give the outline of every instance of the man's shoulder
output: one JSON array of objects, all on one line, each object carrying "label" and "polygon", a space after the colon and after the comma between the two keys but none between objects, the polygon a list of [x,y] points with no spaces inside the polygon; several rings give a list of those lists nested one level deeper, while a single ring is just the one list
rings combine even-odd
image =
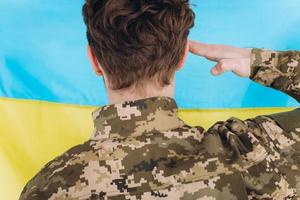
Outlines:
[{"label": "man's shoulder", "polygon": [[84,181],[84,171],[86,167],[91,160],[98,160],[96,149],[93,147],[91,139],[82,144],[74,146],[61,155],[55,158],[46,164],[26,185],[22,192],[20,199],[47,199],[60,190],[67,190],[71,186],[78,184],[80,185],[80,181]]}]

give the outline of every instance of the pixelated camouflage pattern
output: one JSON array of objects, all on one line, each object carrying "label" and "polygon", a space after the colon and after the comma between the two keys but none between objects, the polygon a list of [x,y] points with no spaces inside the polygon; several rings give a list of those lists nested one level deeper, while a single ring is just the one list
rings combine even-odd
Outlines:
[{"label": "pixelated camouflage pattern", "polygon": [[[284,119],[295,122],[288,129],[281,127],[276,119],[282,114],[267,116],[261,116],[243,121],[233,117],[225,121],[219,121],[206,131],[200,126],[192,127],[184,123],[177,115],[177,105],[173,98],[166,97],[154,97],[145,99],[104,106],[93,112],[95,129],[91,139],[80,145],[76,146],[47,164],[25,187],[21,195],[20,200],[33,200],[42,199],[57,200],[66,199],[70,200],[93,199],[159,199],[174,200],[178,199],[227,200],[262,199],[300,199],[300,127],[293,127],[300,119],[300,112],[284,113]],[[251,79],[268,86],[273,87],[287,93],[299,100],[300,63],[299,52],[277,52],[255,49],[252,54]]]},{"label": "pixelated camouflage pattern", "polygon": [[300,96],[300,51],[286,51],[284,52],[259,49],[253,49],[252,52],[252,60],[251,58],[252,69],[250,77],[253,80],[266,86],[272,87],[288,94],[293,97],[299,102]]}]

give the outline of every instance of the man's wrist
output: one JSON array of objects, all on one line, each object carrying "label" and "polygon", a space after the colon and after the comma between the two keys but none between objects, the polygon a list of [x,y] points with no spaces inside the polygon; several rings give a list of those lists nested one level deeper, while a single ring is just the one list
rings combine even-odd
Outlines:
[{"label": "man's wrist", "polygon": [[249,79],[254,79],[258,71],[262,69],[263,68],[270,68],[270,69],[275,67],[276,68],[278,64],[278,52],[270,50],[263,49],[257,48],[253,48],[251,51],[250,73]]}]

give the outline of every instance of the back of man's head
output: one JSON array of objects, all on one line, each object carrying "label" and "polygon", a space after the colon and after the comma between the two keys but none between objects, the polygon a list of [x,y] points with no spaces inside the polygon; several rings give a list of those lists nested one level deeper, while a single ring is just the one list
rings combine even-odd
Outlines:
[{"label": "back of man's head", "polygon": [[127,88],[141,81],[157,77],[161,86],[170,85],[170,79],[174,74],[184,54],[190,29],[194,24],[194,14],[190,7],[188,0],[86,0],[83,10],[84,20],[87,26],[87,34],[89,45],[107,76],[110,83],[111,89],[120,89]]}]

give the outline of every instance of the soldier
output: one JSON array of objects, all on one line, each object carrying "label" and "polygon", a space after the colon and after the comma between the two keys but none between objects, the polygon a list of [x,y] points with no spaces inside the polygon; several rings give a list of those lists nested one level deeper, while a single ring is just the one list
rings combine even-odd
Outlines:
[{"label": "soldier", "polygon": [[300,109],[243,120],[232,117],[226,121],[219,121],[207,130],[199,126],[192,127],[184,123],[178,116],[176,103],[174,99],[174,75],[183,65],[188,50],[195,54],[202,56],[217,63],[212,69],[212,75],[219,75],[227,71],[232,71],[236,74],[281,91],[300,101],[300,52],[294,51],[279,52],[261,49],[245,49],[219,45],[210,45],[187,40],[189,29],[193,26],[194,14],[189,6],[188,0],[135,1],[125,0],[87,0],[83,8],[89,44],[88,53],[96,73],[104,78],[110,104],[99,108],[93,112],[95,130],[91,138],[83,144],[76,146],[47,164],[25,187],[21,195],[20,200],[30,200],[45,199],[54,200],[67,199],[71,200],[92,199],[214,199],[220,200],[267,199],[300,199]]}]

